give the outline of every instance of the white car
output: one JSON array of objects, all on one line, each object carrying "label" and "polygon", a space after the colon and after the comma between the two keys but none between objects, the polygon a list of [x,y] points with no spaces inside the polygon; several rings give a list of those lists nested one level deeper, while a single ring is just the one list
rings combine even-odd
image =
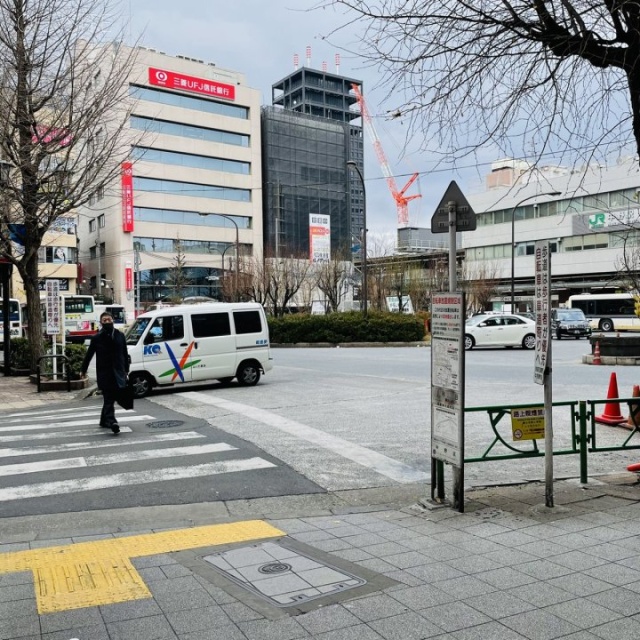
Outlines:
[{"label": "white car", "polygon": [[500,315],[480,315],[474,316],[467,320],[465,327],[464,344],[465,350],[469,350],[475,347],[509,347],[519,346],[525,349],[535,349],[535,322],[527,317],[509,314]]}]

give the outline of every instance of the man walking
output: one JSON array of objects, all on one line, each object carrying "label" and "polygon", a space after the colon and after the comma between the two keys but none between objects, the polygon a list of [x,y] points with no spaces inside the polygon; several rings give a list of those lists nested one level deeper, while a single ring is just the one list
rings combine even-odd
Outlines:
[{"label": "man walking", "polygon": [[100,427],[109,428],[117,435],[120,431],[115,415],[115,403],[118,390],[126,387],[129,368],[129,359],[124,335],[114,328],[113,317],[107,312],[103,312],[100,317],[101,330],[91,338],[90,343],[81,368],[81,374],[84,376],[95,353],[96,363],[97,387],[102,391],[103,399],[103,406],[100,419]]}]

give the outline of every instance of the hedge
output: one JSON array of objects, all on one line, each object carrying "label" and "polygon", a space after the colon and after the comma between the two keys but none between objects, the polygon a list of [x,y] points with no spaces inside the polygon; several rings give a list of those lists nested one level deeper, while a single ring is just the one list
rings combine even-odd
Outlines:
[{"label": "hedge", "polygon": [[324,315],[294,314],[278,318],[269,317],[270,343],[279,344],[314,343],[324,342],[333,344],[348,342],[414,342],[423,340],[425,336],[425,324],[423,318],[412,315],[382,312],[369,312],[367,319],[359,312],[349,312]]}]

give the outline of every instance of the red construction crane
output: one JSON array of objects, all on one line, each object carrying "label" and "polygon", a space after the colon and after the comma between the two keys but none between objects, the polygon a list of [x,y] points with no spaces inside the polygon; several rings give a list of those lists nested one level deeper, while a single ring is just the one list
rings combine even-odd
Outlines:
[{"label": "red construction crane", "polygon": [[400,191],[398,188],[395,179],[392,173],[388,162],[363,96],[357,84],[351,84],[358,101],[364,126],[372,140],[375,152],[383,173],[385,177],[389,188],[397,206],[398,224],[399,227],[405,227],[409,226],[408,204],[410,201],[421,197],[421,194],[405,196],[406,191],[415,181],[419,174],[415,172]]}]

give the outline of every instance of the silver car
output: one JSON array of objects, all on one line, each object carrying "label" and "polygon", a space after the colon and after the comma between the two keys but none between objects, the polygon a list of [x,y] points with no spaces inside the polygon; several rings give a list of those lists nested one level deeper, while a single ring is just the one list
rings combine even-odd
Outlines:
[{"label": "silver car", "polygon": [[501,315],[482,315],[474,316],[467,321],[465,326],[464,345],[466,351],[476,347],[521,347],[525,349],[535,349],[535,321],[520,315],[503,314]]}]

